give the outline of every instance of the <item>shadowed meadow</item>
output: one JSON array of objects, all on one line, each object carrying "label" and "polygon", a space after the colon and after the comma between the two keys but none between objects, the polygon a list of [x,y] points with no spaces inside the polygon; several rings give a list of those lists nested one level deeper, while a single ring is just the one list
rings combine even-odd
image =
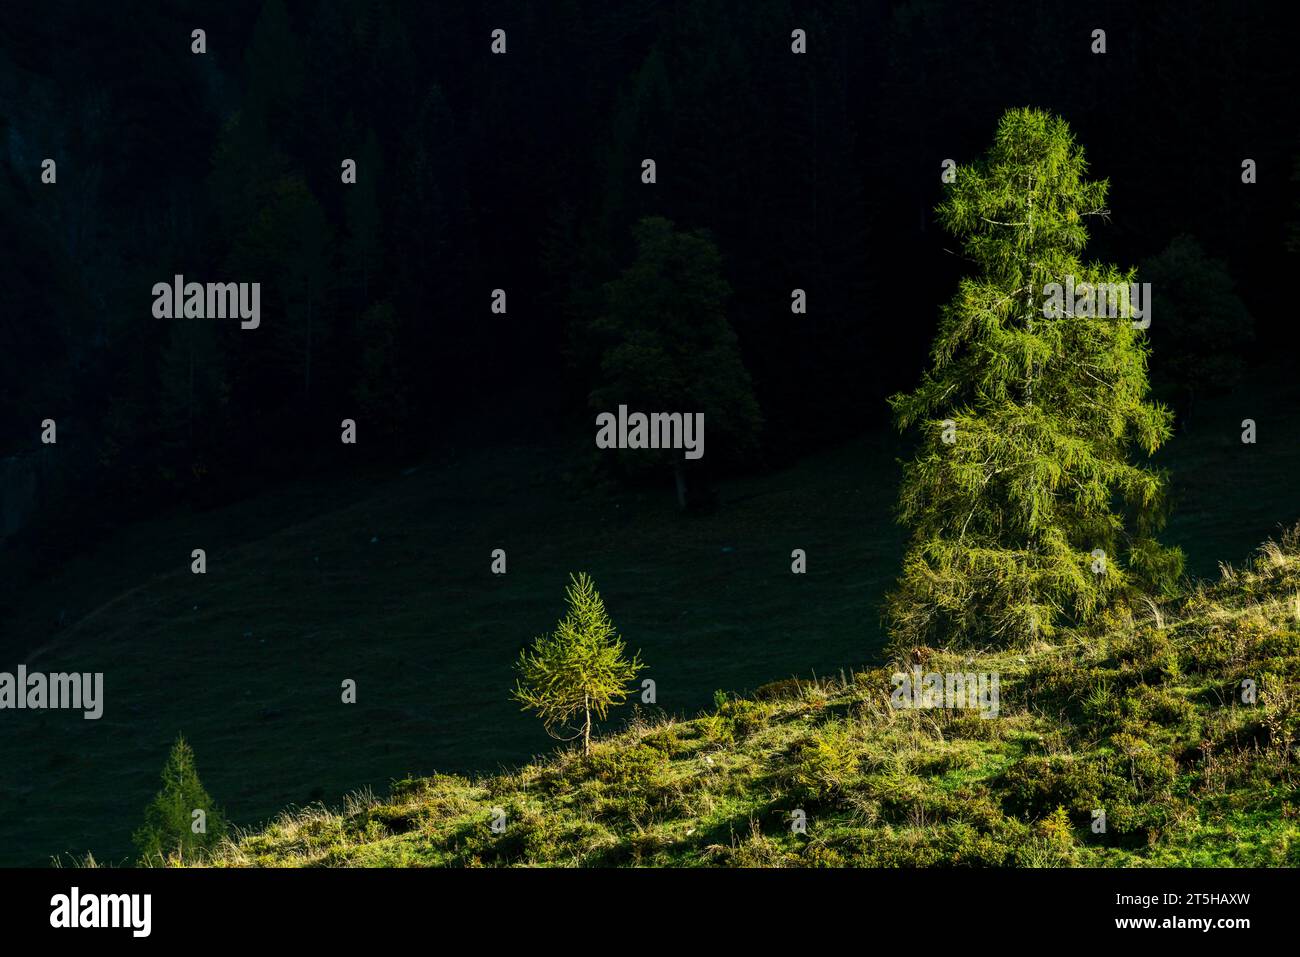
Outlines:
[{"label": "shadowed meadow", "polygon": [[[57,854],[93,852],[102,863],[128,861],[139,811],[156,787],[156,770],[178,731],[194,744],[205,784],[236,825],[255,826],[287,806],[339,801],[345,793],[413,774],[496,771],[554,747],[536,722],[508,698],[518,650],[560,616],[564,568],[591,572],[631,650],[641,649],[662,710],[687,717],[710,705],[716,689],[739,693],[787,676],[833,676],[880,659],[879,602],[896,574],[903,536],[891,519],[896,461],[904,446],[890,434],[875,433],[784,470],[723,484],[718,511],[683,518],[667,488],[592,488],[566,448],[465,449],[410,470],[292,486],[225,510],[167,515],[125,530],[22,601],[14,635],[50,635],[26,660],[31,667],[106,671],[107,711],[94,723],[69,712],[28,712],[25,734],[0,741],[3,795],[16,812],[0,820],[4,864],[41,865]],[[1297,385],[1276,371],[1204,407],[1193,431],[1175,437],[1157,459],[1172,472],[1173,515],[1165,539],[1185,549],[1193,575],[1213,577],[1220,561],[1239,563],[1296,510],[1294,477],[1300,470],[1300,425],[1243,447],[1238,422],[1252,409],[1297,406]],[[195,577],[179,561],[198,539],[209,543],[209,574]],[[334,708],[344,676],[358,681],[356,708]],[[96,581],[82,605],[70,605],[65,580]],[[788,574],[792,548],[807,550],[807,575]],[[488,573],[494,547],[508,551],[507,575]]]}]

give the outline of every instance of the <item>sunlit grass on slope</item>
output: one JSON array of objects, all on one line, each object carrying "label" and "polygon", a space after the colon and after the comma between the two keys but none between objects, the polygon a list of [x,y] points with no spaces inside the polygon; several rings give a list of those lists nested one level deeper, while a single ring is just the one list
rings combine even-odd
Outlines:
[{"label": "sunlit grass on slope", "polygon": [[[1297,866],[1300,855],[1300,532],[1263,547],[1247,570],[1230,569],[1177,604],[1118,615],[1094,632],[1022,651],[961,655],[919,648],[910,659],[928,671],[999,672],[1001,679],[1000,716],[989,721],[970,711],[891,709],[889,699],[894,664],[828,680],[777,682],[688,721],[640,711],[623,732],[600,741],[589,759],[570,749],[510,773],[471,778],[444,775],[396,782],[388,798],[354,794],[341,811],[317,807],[288,811],[260,832],[247,833],[227,846],[214,863],[224,866],[612,866],[914,866],[937,865],[1062,866],[1189,865]],[[1241,703],[1241,686],[1246,678],[1257,682],[1258,703]],[[791,831],[793,810],[807,812],[807,835]],[[1093,810],[1105,811],[1106,833],[1092,833]],[[505,814],[505,832],[496,835],[490,824],[499,811]]]}]

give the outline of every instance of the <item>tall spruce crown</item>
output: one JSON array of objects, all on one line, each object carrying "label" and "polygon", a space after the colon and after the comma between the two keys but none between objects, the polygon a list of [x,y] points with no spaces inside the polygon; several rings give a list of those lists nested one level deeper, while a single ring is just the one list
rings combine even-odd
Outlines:
[{"label": "tall spruce crown", "polygon": [[928,369],[915,391],[889,399],[899,429],[919,429],[920,445],[904,469],[897,517],[912,533],[899,583],[887,600],[886,616],[896,647],[924,644],[1021,644],[1050,635],[1062,625],[1086,623],[1114,602],[1170,589],[1182,573],[1183,554],[1153,538],[1164,521],[1164,473],[1129,460],[1135,450],[1149,456],[1172,435],[1172,412],[1147,399],[1149,349],[1144,331],[1136,328],[1127,302],[1116,316],[1045,315],[1044,288],[1050,284],[1131,284],[1135,271],[1082,261],[1087,219],[1108,216],[1106,180],[1086,180],[1087,163],[1066,122],[1037,109],[1015,109],[1001,117],[992,149],[981,161],[960,168],[937,212],[941,225],[961,241],[963,254],[976,268],[942,311]]}]

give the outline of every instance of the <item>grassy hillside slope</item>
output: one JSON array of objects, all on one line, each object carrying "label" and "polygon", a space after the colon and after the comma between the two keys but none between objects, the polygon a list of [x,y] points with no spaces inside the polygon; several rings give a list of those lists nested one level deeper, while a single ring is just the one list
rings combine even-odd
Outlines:
[{"label": "grassy hillside slope", "polygon": [[[719,687],[743,692],[781,675],[822,673],[876,656],[881,643],[875,607],[895,572],[901,534],[890,520],[890,487],[867,477],[893,467],[892,447],[858,442],[782,471],[726,484],[724,507],[712,515],[680,517],[671,487],[597,490],[565,475],[575,467],[563,449],[526,447],[472,451],[404,473],[327,489],[305,483],[212,513],[177,513],[126,530],[23,601],[25,615],[0,627],[8,669],[104,671],[106,707],[99,722],[64,712],[10,713],[20,731],[0,738],[0,865],[39,865],[65,851],[119,864],[131,855],[130,835],[158,785],[158,772],[178,732],[193,744],[204,783],[235,822],[263,822],[283,808],[437,769],[480,772],[520,763],[552,746],[537,722],[508,699],[518,650],[559,619],[569,570],[592,574],[631,648],[642,650],[664,706],[677,713],[696,713]],[[190,549],[208,548],[208,574],[190,574]],[[790,574],[790,549],[808,551],[808,574]],[[508,574],[491,575],[491,550],[507,550]],[[339,702],[344,677],[358,681],[357,704]],[[66,626],[45,628],[67,607]]]},{"label": "grassy hillside slope", "polygon": [[[892,665],[824,681],[776,683],[690,721],[643,714],[624,732],[600,742],[589,758],[572,750],[514,772],[475,778],[446,775],[399,781],[388,798],[356,794],[339,813],[317,807],[286,813],[265,829],[231,843],[216,863],[235,866],[608,865],[868,866],[931,865],[1300,865],[1300,530],[1264,547],[1247,571],[1231,571],[1174,606],[1116,620],[1065,643],[1017,651],[960,656],[919,649],[911,660],[929,671],[998,672],[1001,679],[1000,714],[988,720],[969,710],[899,710],[890,706]],[[807,814],[807,834],[793,834],[789,821],[795,808]],[[1245,678],[1257,683],[1257,702],[1240,700]],[[1095,808],[1106,812],[1105,834],[1091,828]],[[490,824],[498,809],[505,814],[505,832],[495,835]]]},{"label": "grassy hillside slope", "polygon": [[[482,775],[554,748],[537,723],[508,699],[518,649],[560,617],[568,571],[591,572],[630,648],[641,650],[665,711],[684,717],[710,705],[716,688],[740,695],[783,676],[829,676],[882,662],[878,602],[898,572],[902,535],[891,520],[901,448],[890,435],[871,434],[785,469],[724,483],[717,513],[683,518],[676,513],[671,489],[594,488],[582,479],[583,455],[552,447],[464,449],[409,470],[293,482],[219,510],[170,512],[123,527],[34,587],[6,591],[0,618],[0,669],[104,671],[107,703],[100,722],[65,712],[10,712],[0,741],[0,865],[44,865],[55,855],[92,853],[103,863],[131,861],[130,835],[139,824],[171,742],[182,732],[194,747],[203,781],[234,822],[250,827],[269,820],[284,808],[336,800],[349,791],[435,771]],[[1187,550],[1190,570],[1205,577],[1300,516],[1294,477],[1300,473],[1300,416],[1300,381],[1284,369],[1198,408],[1196,428],[1162,449],[1159,463],[1169,468],[1175,508],[1166,538]],[[1260,420],[1260,444],[1243,447],[1238,422],[1246,415]],[[489,574],[490,550],[507,549],[510,571],[502,579]],[[358,680],[358,704],[341,706],[338,685],[344,676]],[[190,549],[207,548],[208,575],[190,574]],[[790,549],[807,549],[808,574],[790,575]]]}]

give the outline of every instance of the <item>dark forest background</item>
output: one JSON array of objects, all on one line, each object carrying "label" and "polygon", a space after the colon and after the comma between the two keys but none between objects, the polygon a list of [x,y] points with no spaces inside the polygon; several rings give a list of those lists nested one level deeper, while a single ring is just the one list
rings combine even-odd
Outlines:
[{"label": "dark forest background", "polygon": [[[1273,4],[983,3],[600,2],[403,4],[378,0],[235,0],[217,5],[148,2],[7,4],[0,31],[0,214],[8,242],[0,268],[0,455],[36,453],[41,419],[57,419],[61,436],[35,492],[50,518],[28,570],[39,573],[106,522],[124,522],[172,500],[226,502],[286,477],[339,467],[338,421],[352,415],[366,424],[358,455],[412,462],[454,436],[588,432],[591,359],[574,330],[631,255],[631,227],[651,213],[714,235],[733,294],[727,311],[766,422],[755,467],[770,467],[885,422],[885,396],[916,381],[939,306],[964,267],[931,223],[942,159],[977,155],[1007,105],[1039,105],[1067,117],[1111,191],[1112,222],[1094,232],[1091,255],[1128,265],[1156,255],[1185,233],[1225,267],[1256,328],[1204,347],[1256,356],[1293,352],[1297,339],[1286,279],[1297,262],[1285,243],[1296,205],[1293,35]],[[262,280],[263,330],[152,320],[150,286],[179,272],[194,280]],[[340,187],[341,158],[359,162],[359,185]],[[808,290],[808,316],[790,315],[790,289]],[[38,182],[45,156],[58,160],[58,187]],[[489,32],[507,29],[508,55],[489,54]],[[491,289],[508,291],[508,316],[489,313]],[[808,31],[809,54],[791,55],[791,28]],[[189,52],[193,26],[207,30],[208,54]],[[657,160],[659,183],[640,183],[642,158]],[[1107,29],[1108,53],[1090,53],[1090,31]],[[1244,157],[1258,162],[1258,184],[1239,182]]]}]

